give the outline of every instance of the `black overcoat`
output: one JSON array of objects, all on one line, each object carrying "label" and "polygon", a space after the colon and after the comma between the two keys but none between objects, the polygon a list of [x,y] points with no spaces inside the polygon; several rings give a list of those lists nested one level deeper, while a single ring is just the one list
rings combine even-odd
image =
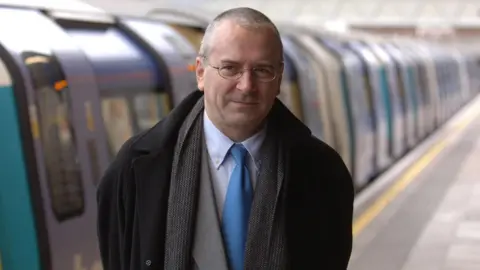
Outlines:
[{"label": "black overcoat", "polygon": [[[105,270],[163,270],[164,243],[169,186],[173,152],[178,132],[183,120],[203,93],[197,90],[185,98],[171,113],[152,128],[133,137],[125,143],[105,173],[99,186],[97,195],[98,213],[98,235],[101,257]],[[287,191],[284,197],[286,201],[286,243],[290,263],[295,270],[311,269],[342,270],[347,269],[352,247],[352,221],[354,193],[352,179],[341,157],[328,145],[312,136],[310,130],[289,111],[282,103],[277,100],[270,114],[273,125],[287,152],[287,158],[285,171]]]}]

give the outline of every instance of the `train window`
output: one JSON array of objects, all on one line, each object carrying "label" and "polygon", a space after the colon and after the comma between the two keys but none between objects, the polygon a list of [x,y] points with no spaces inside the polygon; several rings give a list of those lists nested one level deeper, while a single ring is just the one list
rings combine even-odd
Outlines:
[{"label": "train window", "polygon": [[203,29],[191,27],[185,27],[178,25],[172,24],[168,25],[173,28],[175,31],[179,33],[184,37],[192,44],[194,45],[196,50],[199,50],[204,31]]},{"label": "train window", "polygon": [[82,214],[84,210],[84,194],[81,177],[81,170],[78,158],[70,112],[71,108],[69,97],[69,92],[68,83],[56,59],[49,55],[30,52],[23,54],[25,63],[31,75],[33,85],[36,91],[35,95],[36,103],[38,108],[40,131],[40,138],[43,150],[44,163],[46,167],[46,174],[52,209],[56,217],[60,222]]},{"label": "train window", "polygon": [[166,115],[169,111],[166,101],[166,94],[148,93],[143,93],[135,96],[134,101],[134,106],[137,119],[137,124],[141,132],[152,127]]},{"label": "train window", "polygon": [[134,133],[133,128],[131,116],[131,112],[127,101],[125,97],[111,97],[107,98],[102,98],[102,114],[104,121],[104,126],[105,124],[108,139],[111,155],[115,155],[119,151],[121,147]]},{"label": "train window", "polygon": [[178,37],[171,35],[165,35],[164,37],[177,51],[179,53],[187,60],[189,61],[193,58],[194,60],[195,54],[195,53],[190,46]]}]

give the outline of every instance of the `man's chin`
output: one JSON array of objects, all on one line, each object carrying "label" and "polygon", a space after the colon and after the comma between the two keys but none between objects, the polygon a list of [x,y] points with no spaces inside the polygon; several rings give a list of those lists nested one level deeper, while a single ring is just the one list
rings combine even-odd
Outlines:
[{"label": "man's chin", "polygon": [[248,112],[250,113],[238,113],[232,116],[229,120],[229,121],[232,125],[249,127],[250,126],[255,125],[260,122],[263,122],[258,118],[258,114],[254,114],[253,112]]}]

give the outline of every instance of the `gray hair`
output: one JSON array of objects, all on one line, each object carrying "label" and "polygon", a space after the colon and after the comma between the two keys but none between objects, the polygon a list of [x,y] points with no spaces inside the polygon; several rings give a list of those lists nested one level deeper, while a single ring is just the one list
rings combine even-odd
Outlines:
[{"label": "gray hair", "polygon": [[283,46],[280,34],[276,26],[266,15],[259,11],[251,8],[245,7],[240,7],[227,10],[223,12],[216,16],[214,20],[208,25],[203,36],[199,52],[199,55],[202,56],[207,57],[209,52],[210,52],[211,46],[210,42],[215,29],[222,22],[226,20],[232,20],[243,27],[254,29],[262,27],[269,27],[273,30],[275,35],[277,38],[278,44],[280,47],[281,54],[281,58],[283,58]]}]

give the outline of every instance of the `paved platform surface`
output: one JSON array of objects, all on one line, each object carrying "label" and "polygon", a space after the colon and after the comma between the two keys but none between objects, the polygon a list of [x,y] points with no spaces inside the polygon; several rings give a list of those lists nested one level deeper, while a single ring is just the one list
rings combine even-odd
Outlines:
[{"label": "paved platform surface", "polygon": [[[480,270],[480,113],[480,100],[476,99],[470,106],[468,110],[437,137],[435,142],[430,142],[429,150],[416,157],[408,157],[414,160],[411,165],[398,170],[396,179],[378,189],[378,193],[395,193],[395,189],[399,190],[395,196],[384,200],[381,210],[370,209],[382,196],[370,196],[374,199],[361,199],[366,203],[356,208],[354,228],[354,249],[348,270]],[[360,219],[369,220],[366,225],[358,225]],[[375,216],[369,219],[363,216]]]}]

